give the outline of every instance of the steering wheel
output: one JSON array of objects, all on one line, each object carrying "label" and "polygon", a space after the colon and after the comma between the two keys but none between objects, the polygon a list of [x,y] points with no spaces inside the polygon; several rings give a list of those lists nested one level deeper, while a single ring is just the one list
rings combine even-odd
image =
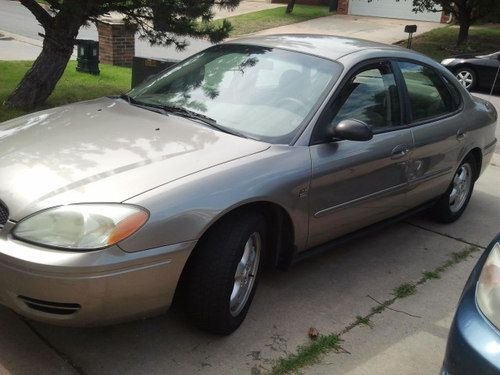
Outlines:
[{"label": "steering wheel", "polygon": [[307,114],[309,112],[309,108],[304,105],[301,101],[295,98],[291,97],[286,97],[279,99],[276,103],[277,107],[281,107],[285,106],[289,108],[295,113],[301,115]]}]

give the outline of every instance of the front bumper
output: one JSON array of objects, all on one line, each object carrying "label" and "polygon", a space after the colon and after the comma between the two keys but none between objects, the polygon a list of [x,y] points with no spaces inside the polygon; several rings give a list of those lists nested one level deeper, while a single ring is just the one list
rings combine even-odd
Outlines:
[{"label": "front bumper", "polygon": [[195,245],[195,241],[186,242],[132,253],[123,252],[117,245],[107,249],[89,252],[74,252],[46,249],[18,241],[8,236],[8,224],[0,233],[0,303],[30,319],[59,325],[78,326],[105,325],[155,315],[166,311],[171,304],[179,278],[189,255]]},{"label": "front bumper", "polygon": [[[475,296],[476,284],[489,251],[486,251],[483,255],[474,269],[466,285],[460,301],[450,330],[443,368],[441,375],[496,375],[500,374],[500,331],[490,323],[482,313],[477,305]],[[494,242],[500,240],[499,236]]]}]

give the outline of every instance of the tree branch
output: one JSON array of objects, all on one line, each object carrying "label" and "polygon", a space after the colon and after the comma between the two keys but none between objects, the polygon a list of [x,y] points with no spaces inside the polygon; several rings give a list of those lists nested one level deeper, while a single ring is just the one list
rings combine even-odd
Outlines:
[{"label": "tree branch", "polygon": [[47,29],[51,25],[53,18],[49,13],[34,0],[20,0],[21,4],[27,8],[35,17],[44,29]]}]

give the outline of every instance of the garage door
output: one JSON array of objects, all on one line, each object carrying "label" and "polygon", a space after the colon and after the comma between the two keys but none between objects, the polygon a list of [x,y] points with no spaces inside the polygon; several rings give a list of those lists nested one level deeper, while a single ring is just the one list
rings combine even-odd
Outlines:
[{"label": "garage door", "polygon": [[355,15],[374,16],[392,18],[407,19],[425,21],[432,21],[439,22],[441,17],[441,12],[423,12],[415,13],[412,11],[413,5],[413,0],[349,0],[349,14]]}]

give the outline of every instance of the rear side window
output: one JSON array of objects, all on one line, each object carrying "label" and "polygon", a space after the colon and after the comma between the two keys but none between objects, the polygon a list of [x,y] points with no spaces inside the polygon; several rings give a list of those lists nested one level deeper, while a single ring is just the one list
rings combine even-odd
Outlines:
[{"label": "rear side window", "polygon": [[454,101],[448,89],[437,71],[430,67],[414,63],[406,62],[397,62],[401,71],[405,81],[409,97],[413,122],[417,122],[428,119],[441,116],[451,112],[455,109]]}]

